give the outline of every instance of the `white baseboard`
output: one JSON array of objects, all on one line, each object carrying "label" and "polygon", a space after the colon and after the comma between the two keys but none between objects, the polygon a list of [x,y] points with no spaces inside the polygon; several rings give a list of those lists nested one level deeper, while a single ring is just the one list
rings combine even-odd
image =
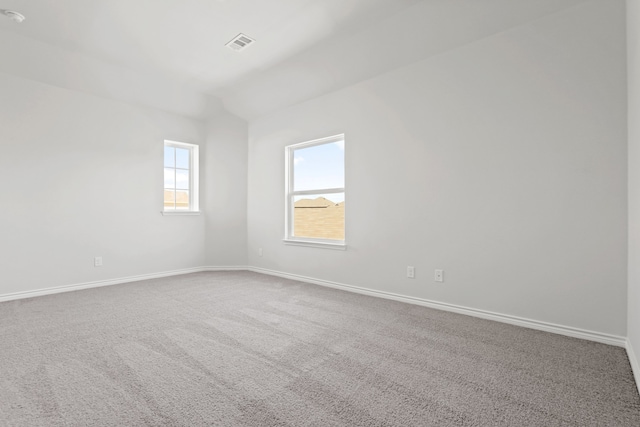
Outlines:
[{"label": "white baseboard", "polygon": [[146,280],[179,275],[204,271],[202,267],[196,267],[190,268],[163,272],[124,277],[120,278],[81,283],[77,284],[54,287],[28,291],[18,292],[0,295],[0,302],[22,299],[73,291],[77,290],[93,288]]},{"label": "white baseboard", "polygon": [[0,302],[54,294],[72,291],[139,281],[186,274],[200,272],[227,271],[250,271],[348,291],[437,309],[529,328],[621,347],[626,349],[637,387],[640,393],[640,362],[637,358],[631,342],[628,338],[576,328],[514,316],[409,296],[349,285],[256,267],[242,266],[204,266],[191,268],[98,281],[0,295]]},{"label": "white baseboard", "polygon": [[626,342],[626,349],[627,353],[631,366],[637,388],[640,394],[640,362],[637,357],[631,342],[627,337]]},{"label": "white baseboard", "polygon": [[281,277],[362,294],[384,298],[442,310],[500,322],[558,334],[621,347],[627,347],[627,339],[624,337],[602,333],[540,321],[471,308],[462,306],[414,297],[349,285],[292,274],[275,271],[257,267],[248,267],[250,271]]},{"label": "white baseboard", "polygon": [[629,341],[623,337],[591,331],[555,324],[451,304],[387,292],[349,285],[256,267],[244,266],[205,266],[178,270],[83,283],[0,295],[0,302],[34,297],[78,290],[145,280],[206,271],[248,271],[281,277],[362,294],[384,298],[472,316],[558,334],[626,348],[637,380],[640,376],[640,368],[634,354]]},{"label": "white baseboard", "polygon": [[250,271],[250,268],[247,266],[208,266],[204,267],[200,267],[202,268],[198,271]]}]

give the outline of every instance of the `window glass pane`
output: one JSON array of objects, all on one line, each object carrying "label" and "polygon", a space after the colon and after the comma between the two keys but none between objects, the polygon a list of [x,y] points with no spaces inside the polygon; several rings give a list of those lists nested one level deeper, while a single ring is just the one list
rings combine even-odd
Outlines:
[{"label": "window glass pane", "polygon": [[188,190],[189,188],[189,171],[187,170],[183,170],[177,169],[176,172],[176,188],[179,189],[184,189]]},{"label": "window glass pane", "polygon": [[175,169],[164,168],[164,188],[175,188]]},{"label": "window glass pane", "polygon": [[180,190],[176,190],[176,209],[189,209],[189,191]]},{"label": "window glass pane", "polygon": [[164,198],[163,202],[165,209],[189,211],[193,209],[197,210],[199,206],[198,199],[198,191],[194,191],[198,188],[198,163],[193,161],[198,158],[198,153],[199,147],[195,145],[165,140],[164,153],[164,167],[163,171],[164,185]]},{"label": "window glass pane", "polygon": [[165,189],[164,192],[164,208],[167,209],[174,209],[175,205],[175,191],[173,190],[169,190]]},{"label": "window glass pane", "polygon": [[293,154],[294,170],[294,191],[312,190],[315,189],[340,188],[344,188],[344,141],[330,143],[304,148],[294,150]]},{"label": "window glass pane", "polygon": [[169,147],[165,146],[164,149],[164,166],[167,167],[175,167],[175,150],[173,147]]},{"label": "window glass pane", "polygon": [[187,149],[177,148],[175,149],[176,153],[176,167],[179,168],[185,169],[189,169],[189,150]]},{"label": "window glass pane", "polygon": [[334,194],[295,196],[293,198],[293,216],[294,220],[293,229],[293,236],[298,237],[304,237],[328,239],[344,240],[345,196],[344,192]]}]

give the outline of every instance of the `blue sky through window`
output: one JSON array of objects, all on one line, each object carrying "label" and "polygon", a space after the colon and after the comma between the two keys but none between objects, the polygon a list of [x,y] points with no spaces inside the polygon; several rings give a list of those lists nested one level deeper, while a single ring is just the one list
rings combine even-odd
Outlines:
[{"label": "blue sky through window", "polygon": [[165,146],[164,149],[164,166],[167,167],[171,167],[171,168],[175,167],[175,148]]},{"label": "blue sky through window", "polygon": [[189,150],[178,148],[164,146],[164,164],[165,168],[164,173],[164,187],[168,189],[180,189],[189,190]]},{"label": "blue sky through window", "polygon": [[175,149],[176,153],[176,167],[179,168],[185,169],[189,169],[189,150],[185,149],[177,148]]},{"label": "blue sky through window", "polygon": [[[343,188],[345,180],[344,173],[344,141],[337,142],[297,149],[293,151],[294,163],[294,191],[299,191],[320,189]],[[323,196],[336,203],[344,201],[344,193]],[[309,196],[309,198],[314,198],[318,196]]]}]

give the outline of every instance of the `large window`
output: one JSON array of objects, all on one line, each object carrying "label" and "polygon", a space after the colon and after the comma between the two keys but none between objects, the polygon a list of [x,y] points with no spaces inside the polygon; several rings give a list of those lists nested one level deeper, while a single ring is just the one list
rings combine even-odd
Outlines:
[{"label": "large window", "polygon": [[199,208],[198,203],[198,146],[196,145],[172,141],[165,141],[164,146],[164,213],[197,213]]},{"label": "large window", "polygon": [[286,242],[345,248],[345,139],[343,134],[293,145],[286,147]]}]

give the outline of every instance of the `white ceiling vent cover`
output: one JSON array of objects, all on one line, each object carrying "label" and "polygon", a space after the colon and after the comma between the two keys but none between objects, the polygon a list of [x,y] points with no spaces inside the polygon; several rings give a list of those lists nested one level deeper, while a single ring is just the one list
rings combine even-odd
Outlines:
[{"label": "white ceiling vent cover", "polygon": [[235,51],[242,51],[255,42],[255,40],[244,34],[240,33],[229,42],[225,45]]}]

